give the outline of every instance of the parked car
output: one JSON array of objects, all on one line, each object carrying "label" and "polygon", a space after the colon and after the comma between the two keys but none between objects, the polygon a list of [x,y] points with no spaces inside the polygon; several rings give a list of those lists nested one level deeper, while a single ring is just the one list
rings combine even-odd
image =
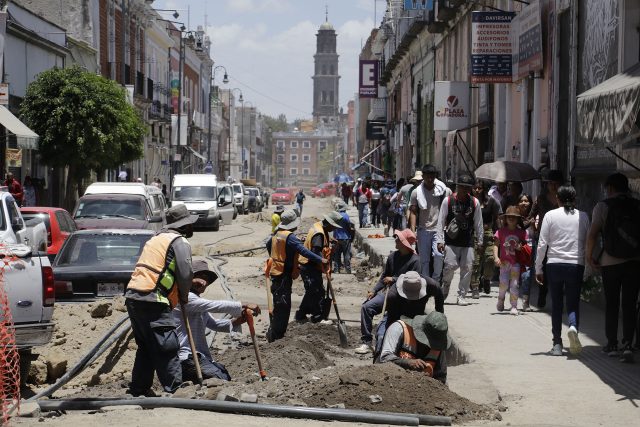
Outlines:
[{"label": "parked car", "polygon": [[311,187],[310,192],[311,197],[314,198],[316,197],[316,191],[317,191],[321,188],[318,186],[313,186],[315,187]]},{"label": "parked car", "polygon": [[221,224],[230,225],[232,221],[234,213],[233,192],[231,185],[225,182],[219,182],[215,175],[207,174],[179,174],[174,176],[171,203],[172,207],[183,203],[191,213],[198,216],[198,220],[195,224],[196,227],[211,227],[214,231],[218,231]]},{"label": "parked car", "polygon": [[320,185],[319,185],[317,190],[311,194],[315,197],[323,198],[328,197],[333,197],[336,193],[336,184],[334,183],[324,183]]},{"label": "parked car", "polygon": [[250,212],[260,212],[264,208],[264,204],[260,190],[256,187],[245,187],[245,196],[249,196],[249,208]]},{"label": "parked car", "polygon": [[53,264],[53,272],[55,279],[55,294],[57,300],[90,300],[100,297],[113,297],[119,295],[123,295],[145,243],[155,234],[152,230],[110,229],[101,230],[80,230],[70,235],[63,245]]},{"label": "parked car", "polygon": [[284,204],[282,205],[287,205],[292,203],[293,198],[288,188],[278,188],[271,194],[271,201],[273,205]]},{"label": "parked car", "polygon": [[47,253],[51,262],[52,262],[65,241],[71,233],[77,231],[77,225],[69,213],[65,210],[61,208],[47,207],[23,207],[20,210],[24,219],[29,220],[35,218],[41,218],[47,230]]},{"label": "parked car", "polygon": [[41,218],[36,218],[25,220],[22,215],[13,196],[8,192],[4,191],[0,191],[0,243],[7,244],[23,244],[30,247],[34,252],[41,251],[46,251],[47,245],[47,230]]},{"label": "parked car", "polygon": [[235,183],[231,184],[233,191],[234,195],[234,204],[239,214],[247,214],[249,209],[248,206],[248,200],[245,196],[245,186],[241,183]]}]

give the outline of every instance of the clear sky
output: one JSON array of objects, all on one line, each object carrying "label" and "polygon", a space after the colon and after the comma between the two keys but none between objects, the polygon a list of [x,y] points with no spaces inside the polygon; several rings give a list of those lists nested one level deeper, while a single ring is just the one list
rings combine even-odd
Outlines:
[{"label": "clear sky", "polygon": [[[222,85],[222,68],[216,71],[216,83],[223,88],[240,88],[246,101],[250,101],[259,111],[272,116],[284,113],[289,121],[298,118],[311,118],[313,93],[312,74],[317,30],[325,19],[325,4],[329,11],[329,21],[334,27],[338,35],[338,44],[340,84],[340,106],[346,108],[347,103],[357,91],[358,77],[358,55],[376,22],[380,22],[387,2],[380,0],[156,0],[152,6],[157,9],[178,9],[180,16],[177,20],[189,25],[189,30],[196,30],[199,25],[204,26],[212,41],[211,53],[216,65],[223,65],[229,73],[230,84]],[[164,17],[172,19],[171,12],[163,13]],[[377,17],[374,21],[374,11]]]}]

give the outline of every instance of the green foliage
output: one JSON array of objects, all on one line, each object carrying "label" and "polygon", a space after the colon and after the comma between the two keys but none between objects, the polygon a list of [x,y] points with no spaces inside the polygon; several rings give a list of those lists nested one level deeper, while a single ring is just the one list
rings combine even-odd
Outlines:
[{"label": "green foliage", "polygon": [[143,156],[143,143],[142,138],[146,132],[144,124],[126,98],[126,90],[115,82],[85,71],[76,65],[70,68],[60,69],[55,68],[41,73],[35,81],[30,84],[21,106],[20,114],[23,121],[40,136],[39,148],[43,161],[50,166],[63,167],[68,166],[74,180],[78,182],[89,175],[91,171],[117,167],[121,163],[137,159]]},{"label": "green foliage", "polygon": [[288,129],[288,125],[286,117],[284,114],[280,114],[277,119],[270,116],[264,115],[264,120],[266,128],[270,128],[272,132],[286,132]]},{"label": "green foliage", "polygon": [[603,287],[602,276],[594,274],[588,277],[583,283],[581,290],[581,297],[583,301],[589,302],[593,300],[595,296],[603,292]]}]

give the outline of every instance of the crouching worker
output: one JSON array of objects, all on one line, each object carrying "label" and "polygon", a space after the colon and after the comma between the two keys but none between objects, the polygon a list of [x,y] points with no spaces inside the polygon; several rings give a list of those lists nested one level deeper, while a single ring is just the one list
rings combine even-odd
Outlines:
[{"label": "crouching worker", "polygon": [[[229,381],[230,376],[224,365],[214,361],[209,349],[206,339],[206,328],[218,332],[231,332],[234,326],[238,326],[246,321],[243,315],[246,308],[259,315],[261,309],[255,304],[243,304],[239,301],[223,300],[208,300],[200,296],[217,278],[216,272],[210,271],[206,262],[201,260],[197,260],[192,262],[193,268],[193,277],[192,286],[188,296],[188,302],[185,307],[201,369],[203,379],[216,378]],[[178,354],[182,368],[182,380],[197,382],[197,377],[195,365],[186,329],[183,320],[180,305],[173,310],[173,315],[178,327],[177,333],[180,346]],[[211,313],[223,313],[231,315],[234,319],[215,319]]]},{"label": "crouching worker", "polygon": [[422,371],[428,376],[446,384],[447,372],[445,352],[450,344],[448,333],[448,325],[446,317],[443,313],[434,311],[424,315],[417,316],[412,319],[404,318],[392,324],[386,331],[381,352],[378,363],[392,362],[408,370]]}]

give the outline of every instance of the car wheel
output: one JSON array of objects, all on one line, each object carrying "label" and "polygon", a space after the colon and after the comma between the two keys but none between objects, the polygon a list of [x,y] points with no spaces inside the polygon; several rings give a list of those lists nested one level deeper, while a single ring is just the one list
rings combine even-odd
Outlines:
[{"label": "car wheel", "polygon": [[215,222],[214,220],[213,228],[212,226],[213,231],[219,231],[220,227],[220,223],[221,219],[219,217]]},{"label": "car wheel", "polygon": [[32,354],[30,349],[25,349],[23,350],[19,350],[19,357],[20,363],[19,367],[20,371],[20,385],[22,386],[26,385],[27,381],[32,360]]},{"label": "car wheel", "polygon": [[237,218],[238,214],[238,210],[234,208],[234,211],[232,219],[235,220]]}]

